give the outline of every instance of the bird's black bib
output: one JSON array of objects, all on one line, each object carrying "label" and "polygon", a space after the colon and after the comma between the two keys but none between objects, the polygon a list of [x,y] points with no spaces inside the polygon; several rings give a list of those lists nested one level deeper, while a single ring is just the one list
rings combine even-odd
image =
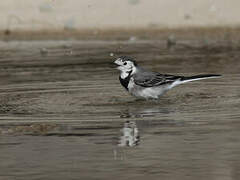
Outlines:
[{"label": "bird's black bib", "polygon": [[122,86],[128,91],[128,86],[131,76],[132,71],[130,71],[128,75],[125,79],[122,79],[120,75],[119,78],[119,79]]}]

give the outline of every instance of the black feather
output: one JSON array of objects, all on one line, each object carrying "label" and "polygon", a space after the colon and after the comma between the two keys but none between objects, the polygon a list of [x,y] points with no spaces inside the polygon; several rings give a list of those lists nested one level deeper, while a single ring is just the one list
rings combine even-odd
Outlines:
[{"label": "black feather", "polygon": [[124,79],[121,78],[121,76],[119,76],[119,79],[122,86],[128,91],[128,86],[131,76],[132,71],[130,71],[128,76]]},{"label": "black feather", "polygon": [[222,75],[214,74],[204,74],[202,75],[198,75],[186,77],[182,77],[181,80],[182,81],[190,80],[197,79],[205,78],[218,77]]},{"label": "black feather", "polygon": [[134,59],[134,58],[127,56],[121,56],[118,58],[122,59],[123,62],[128,61],[129,61],[133,62],[134,66],[137,66],[137,64],[135,60]]}]

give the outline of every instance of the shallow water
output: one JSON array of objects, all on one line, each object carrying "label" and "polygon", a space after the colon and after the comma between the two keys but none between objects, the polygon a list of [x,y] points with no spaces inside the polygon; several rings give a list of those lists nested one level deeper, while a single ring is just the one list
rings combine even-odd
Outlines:
[{"label": "shallow water", "polygon": [[[137,41],[132,42],[124,41],[43,41],[21,42],[0,42],[0,114],[0,179],[130,179],[225,179],[238,179],[240,174],[240,94],[239,90],[240,80],[239,73],[240,65],[239,56],[240,45],[221,42],[211,42],[207,45],[203,43],[190,41],[181,42],[171,49],[167,49],[164,41]],[[205,80],[182,85],[168,92],[158,101],[138,101],[128,95],[118,82],[118,72],[112,65],[112,61],[120,55],[127,55],[136,57],[139,64],[152,70],[164,73],[183,75],[189,75],[205,73],[223,74],[223,78]]]}]

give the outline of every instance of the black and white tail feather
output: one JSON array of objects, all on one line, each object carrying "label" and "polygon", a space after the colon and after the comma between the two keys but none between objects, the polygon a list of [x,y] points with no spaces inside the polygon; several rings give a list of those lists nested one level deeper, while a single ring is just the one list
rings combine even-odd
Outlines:
[{"label": "black and white tail feather", "polygon": [[182,77],[181,82],[183,83],[181,84],[194,81],[207,79],[220,77],[222,75],[214,74],[204,74],[202,75],[198,75],[187,77]]},{"label": "black and white tail feather", "polygon": [[120,56],[114,63],[118,66],[117,70],[118,68],[121,72],[119,78],[120,82],[125,89],[131,94],[136,97],[140,98],[151,99],[157,99],[163,94],[167,91],[176,86],[182,84],[193,81],[220,77],[222,75],[214,74],[207,74],[191,76],[187,77],[183,76],[179,76],[164,74],[162,74],[154,72],[147,71],[137,65],[137,64],[132,58],[125,56]]}]

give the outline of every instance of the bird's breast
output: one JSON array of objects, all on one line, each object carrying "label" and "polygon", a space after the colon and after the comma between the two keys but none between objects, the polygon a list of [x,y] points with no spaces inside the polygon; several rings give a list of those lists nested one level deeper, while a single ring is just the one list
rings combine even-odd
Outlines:
[{"label": "bird's breast", "polygon": [[122,86],[127,90],[128,90],[129,80],[130,82],[130,77],[127,77],[123,79],[123,77],[122,79],[120,75],[119,78],[119,79]]}]

